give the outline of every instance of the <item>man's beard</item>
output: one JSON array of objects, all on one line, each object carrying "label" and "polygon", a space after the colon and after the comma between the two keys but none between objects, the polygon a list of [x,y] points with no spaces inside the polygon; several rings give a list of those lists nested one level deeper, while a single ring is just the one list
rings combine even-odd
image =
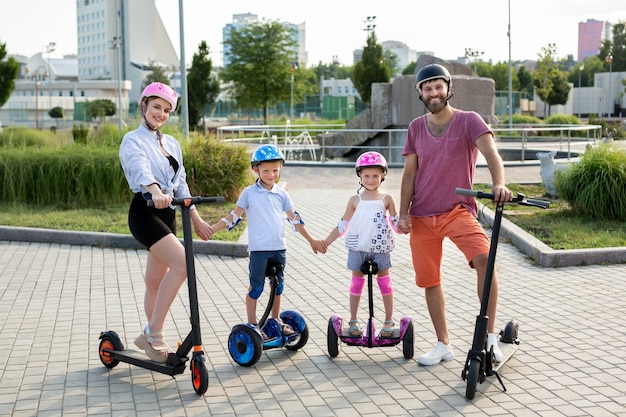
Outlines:
[{"label": "man's beard", "polygon": [[440,100],[436,102],[426,101],[425,104],[427,109],[433,114],[438,112],[442,110],[447,104],[447,98],[445,98],[441,99],[441,96]]}]

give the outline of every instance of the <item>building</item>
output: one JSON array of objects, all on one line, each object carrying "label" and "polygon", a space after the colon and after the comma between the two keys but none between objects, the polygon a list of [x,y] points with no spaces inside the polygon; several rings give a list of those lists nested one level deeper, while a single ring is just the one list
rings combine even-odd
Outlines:
[{"label": "building", "polygon": [[53,43],[46,50],[31,57],[15,56],[20,66],[16,87],[6,104],[0,110],[0,117],[6,126],[12,124],[43,128],[57,126],[58,122],[47,116],[52,107],[63,107],[68,120],[84,120],[84,102],[100,98],[111,99],[121,109],[119,122],[135,114],[144,79],[152,71],[150,67],[156,65],[169,70],[169,74],[173,79],[179,71],[180,62],[156,8],[155,0],[82,0],[76,2],[77,12],[77,55],[56,59],[50,59]]},{"label": "building", "polygon": [[589,19],[585,22],[579,22],[578,27],[578,61],[583,63],[586,58],[597,55],[601,47],[604,40],[612,40],[612,24],[605,21],[600,21],[593,19]]},{"label": "building", "polygon": [[155,5],[155,0],[85,0],[77,2],[78,78],[82,80],[130,80],[132,87],[128,97],[133,103],[138,100],[145,76],[150,73],[149,66],[156,65],[174,72],[179,71],[180,61]]}]

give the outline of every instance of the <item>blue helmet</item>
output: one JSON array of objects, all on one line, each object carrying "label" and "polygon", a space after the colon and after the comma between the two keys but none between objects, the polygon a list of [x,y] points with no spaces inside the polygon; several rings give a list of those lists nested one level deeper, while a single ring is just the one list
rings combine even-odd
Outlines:
[{"label": "blue helmet", "polygon": [[269,144],[267,145],[261,145],[254,151],[252,155],[251,166],[254,167],[259,165],[260,163],[270,161],[281,161],[281,163],[284,163],[284,157],[282,153],[278,147],[274,145]]}]

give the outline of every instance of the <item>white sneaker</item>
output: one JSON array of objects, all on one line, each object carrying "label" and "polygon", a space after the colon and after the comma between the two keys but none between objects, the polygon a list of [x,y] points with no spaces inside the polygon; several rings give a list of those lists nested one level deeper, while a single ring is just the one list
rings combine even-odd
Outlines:
[{"label": "white sneaker", "polygon": [[428,366],[435,365],[442,361],[450,361],[454,359],[454,353],[451,344],[446,345],[441,342],[438,342],[433,350],[423,355],[418,358],[418,363],[421,365]]},{"label": "white sneaker", "polygon": [[490,350],[493,345],[493,349],[494,357],[495,361],[498,362],[502,361],[503,357],[503,355],[498,345],[498,335],[495,333],[488,333],[487,342],[487,351],[491,351]]}]

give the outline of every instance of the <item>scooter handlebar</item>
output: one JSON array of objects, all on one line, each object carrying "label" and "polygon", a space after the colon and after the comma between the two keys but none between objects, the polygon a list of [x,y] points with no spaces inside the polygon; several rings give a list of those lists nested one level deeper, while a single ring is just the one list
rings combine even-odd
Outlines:
[{"label": "scooter handlebar", "polygon": [[[210,196],[206,197],[200,196],[195,196],[191,197],[178,197],[172,199],[171,205],[180,206],[188,206],[207,203],[220,203],[224,202],[224,197],[220,196]],[[152,195],[149,193],[143,193],[144,197],[148,206],[153,207],[154,203],[152,199]]]},{"label": "scooter handlebar", "polygon": [[[532,199],[526,198],[522,193],[517,193],[510,202],[522,205],[531,206],[540,208],[544,209],[549,208],[551,202],[547,201],[538,199]],[[481,198],[488,199],[493,201],[495,197],[492,193],[487,193],[477,190],[472,190],[468,189],[456,188],[455,191],[456,194],[468,196],[477,198]]]}]

